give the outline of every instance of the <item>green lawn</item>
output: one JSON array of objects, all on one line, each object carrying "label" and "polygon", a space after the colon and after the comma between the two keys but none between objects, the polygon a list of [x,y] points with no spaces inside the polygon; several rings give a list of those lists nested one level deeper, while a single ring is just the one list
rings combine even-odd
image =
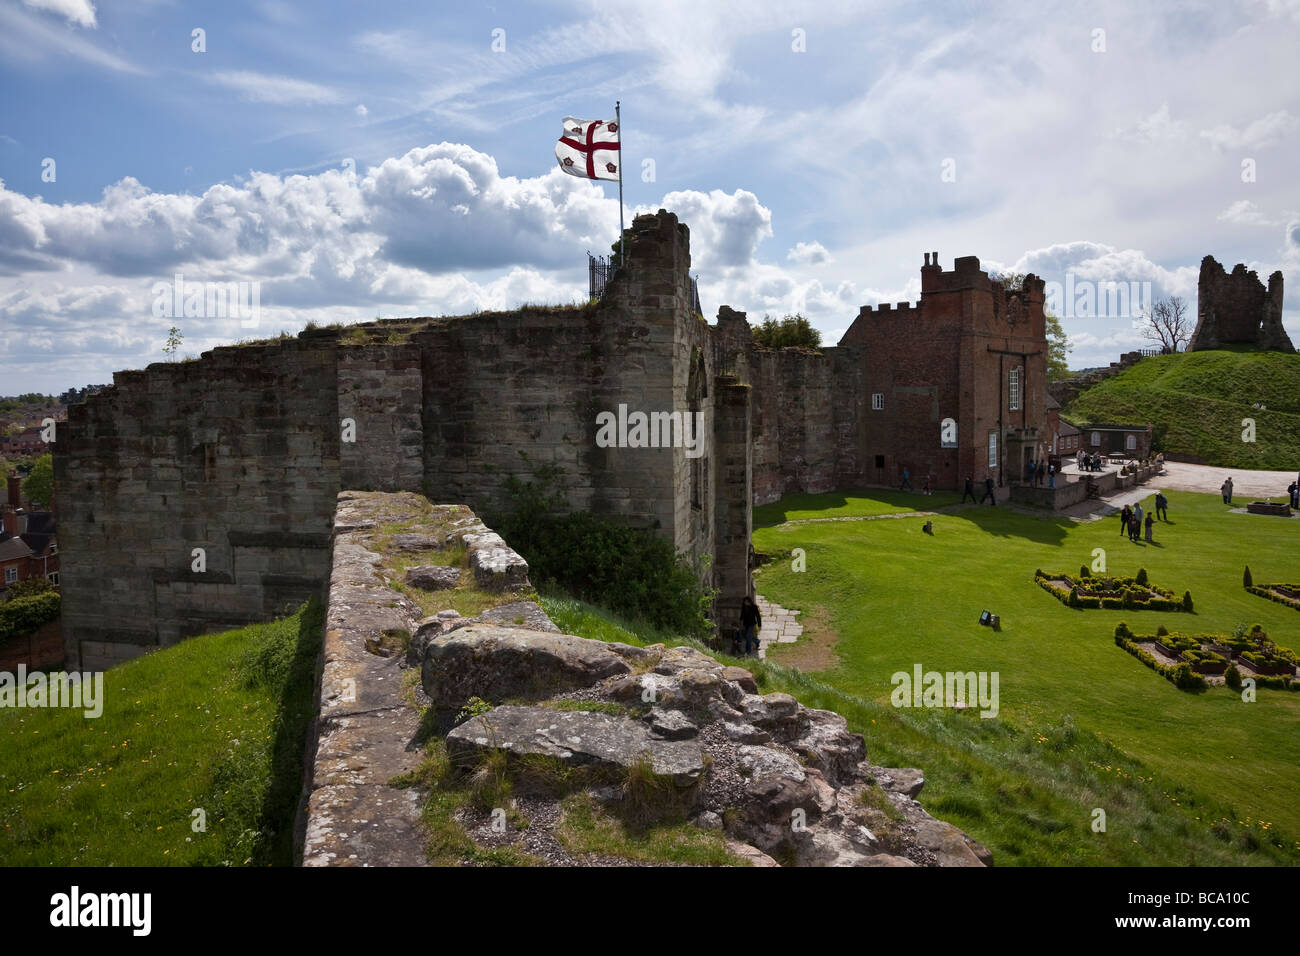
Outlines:
[{"label": "green lawn", "polygon": [[[1300,807],[1294,796],[1300,789],[1300,693],[1261,688],[1253,704],[1220,687],[1197,695],[1178,690],[1113,644],[1114,624],[1126,618],[1137,633],[1153,633],[1159,624],[1175,630],[1228,631],[1237,623],[1260,622],[1279,645],[1300,648],[1300,613],[1243,591],[1242,568],[1249,562],[1256,581],[1285,578],[1295,565],[1298,523],[1268,517],[1230,514],[1217,496],[1170,492],[1171,525],[1156,524],[1156,545],[1135,545],[1119,535],[1118,518],[1088,524],[969,506],[935,518],[933,537],[921,533],[922,519],[792,524],[755,529],[755,549],[772,555],[804,548],[807,571],[793,572],[789,559],[777,559],[757,575],[758,592],[787,608],[823,608],[837,636],[838,665],[815,676],[841,693],[890,710],[891,675],[920,663],[926,671],[998,671],[1001,714],[991,721],[960,715],[965,724],[1005,725],[1009,733],[1055,738],[1067,723],[1118,748],[1121,766],[1105,772],[1146,777],[1184,811],[1188,826],[1209,828],[1222,816],[1232,817],[1232,831],[1254,834],[1242,844],[1283,842],[1290,853],[1300,848]],[[899,718],[924,732],[909,744],[898,732],[867,740],[869,755],[911,760],[933,774],[926,798],[951,807],[950,818],[995,849],[1020,842],[953,772],[945,772],[943,751],[924,738],[947,733],[953,714],[894,709]],[[1034,584],[1033,570],[1071,570],[1092,562],[1094,548],[1105,549],[1108,571],[1131,575],[1144,565],[1154,583],[1194,596],[1196,613],[1071,610]],[[789,515],[812,515],[821,496],[831,515],[844,512],[845,495],[801,496]],[[1109,857],[1094,862],[1186,862],[1165,847],[1149,858]],[[1000,634],[976,623],[984,607],[1002,615]],[[1083,844],[1061,850],[1065,858],[1089,856]],[[931,498],[904,495],[913,508],[928,508]],[[1089,833],[1086,818],[1058,821]],[[1080,793],[1077,813],[1099,806]],[[851,503],[861,513],[872,513],[872,505]],[[981,726],[972,740],[990,736]]]},{"label": "green lawn", "polygon": [[[322,635],[322,609],[313,602],[284,620],[191,639],[105,672],[103,715],[88,720],[80,709],[0,709],[0,865],[158,866],[163,865],[292,865],[292,827],[302,785],[303,753],[315,689],[314,666]],[[195,830],[196,810],[204,811],[206,831]]]}]

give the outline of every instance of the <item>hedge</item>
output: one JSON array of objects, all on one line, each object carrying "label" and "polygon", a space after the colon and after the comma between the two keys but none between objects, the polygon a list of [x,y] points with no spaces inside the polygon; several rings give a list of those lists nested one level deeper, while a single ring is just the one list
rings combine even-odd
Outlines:
[{"label": "hedge", "polygon": [[[1086,581],[1082,578],[1075,580],[1065,573],[1048,573],[1040,569],[1035,571],[1035,581],[1051,595],[1071,607],[1098,609],[1137,610],[1192,611],[1190,592],[1185,592],[1183,598],[1177,598],[1172,590],[1147,583],[1139,584],[1136,578],[1128,577],[1100,578],[1091,575]],[[1100,586],[1109,581],[1120,589],[1121,595],[1117,597],[1103,597],[1087,594],[1082,588]],[[1145,599],[1138,596],[1143,588],[1158,595]],[[1051,580],[1063,580],[1069,585],[1066,589],[1051,584]]]},{"label": "hedge", "polygon": [[1192,671],[1190,665],[1184,662],[1174,666],[1163,665],[1135,641],[1124,635],[1128,628],[1122,624],[1117,626],[1114,638],[1116,644],[1179,688],[1185,690],[1200,690],[1207,689],[1209,685],[1202,677]]},{"label": "hedge", "polygon": [[1289,599],[1274,593],[1270,589],[1276,587],[1284,587],[1295,590],[1300,592],[1300,584],[1280,583],[1282,584],[1269,584],[1260,586],[1250,585],[1244,588],[1249,592],[1266,598],[1275,602],[1300,611],[1300,601]]},{"label": "hedge", "polygon": [[25,598],[15,598],[0,605],[0,644],[14,637],[24,636],[35,631],[45,624],[57,619],[61,611],[61,598],[59,593],[51,591]]}]

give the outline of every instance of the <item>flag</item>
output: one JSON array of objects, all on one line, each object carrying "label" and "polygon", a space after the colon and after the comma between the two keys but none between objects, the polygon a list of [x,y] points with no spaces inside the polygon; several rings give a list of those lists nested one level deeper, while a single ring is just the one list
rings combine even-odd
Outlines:
[{"label": "flag", "polygon": [[567,116],[563,122],[563,133],[555,148],[555,153],[561,169],[568,174],[584,178],[616,181],[620,180],[619,167],[621,163],[619,124],[615,121],[586,121]]}]

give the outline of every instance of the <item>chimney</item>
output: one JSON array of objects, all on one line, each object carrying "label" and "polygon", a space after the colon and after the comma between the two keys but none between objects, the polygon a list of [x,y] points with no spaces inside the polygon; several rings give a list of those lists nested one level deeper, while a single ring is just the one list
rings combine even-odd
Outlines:
[{"label": "chimney", "polygon": [[6,507],[3,512],[3,530],[7,536],[16,536],[20,534],[19,527],[19,517],[16,511],[11,507]]},{"label": "chimney", "polygon": [[16,472],[9,474],[7,481],[8,504],[10,508],[17,509],[21,507],[21,479]]}]

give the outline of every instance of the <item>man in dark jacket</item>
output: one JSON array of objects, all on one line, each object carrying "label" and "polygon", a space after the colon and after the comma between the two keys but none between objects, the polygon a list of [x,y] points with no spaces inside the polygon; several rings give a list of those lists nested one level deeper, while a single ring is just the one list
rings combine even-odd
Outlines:
[{"label": "man in dark jacket", "polygon": [[742,602],[741,613],[741,624],[745,637],[745,654],[757,653],[759,647],[758,632],[761,627],[761,614],[756,604],[751,596],[746,595]]},{"label": "man in dark jacket", "polygon": [[992,506],[996,506],[996,501],[994,491],[994,483],[992,478],[988,477],[986,480],[986,490],[984,495],[980,501],[981,505],[985,499],[989,500]]},{"label": "man in dark jacket", "polygon": [[977,503],[973,490],[973,478],[969,475],[965,480],[963,497],[961,501],[964,504],[967,495],[969,495],[972,503]]}]

